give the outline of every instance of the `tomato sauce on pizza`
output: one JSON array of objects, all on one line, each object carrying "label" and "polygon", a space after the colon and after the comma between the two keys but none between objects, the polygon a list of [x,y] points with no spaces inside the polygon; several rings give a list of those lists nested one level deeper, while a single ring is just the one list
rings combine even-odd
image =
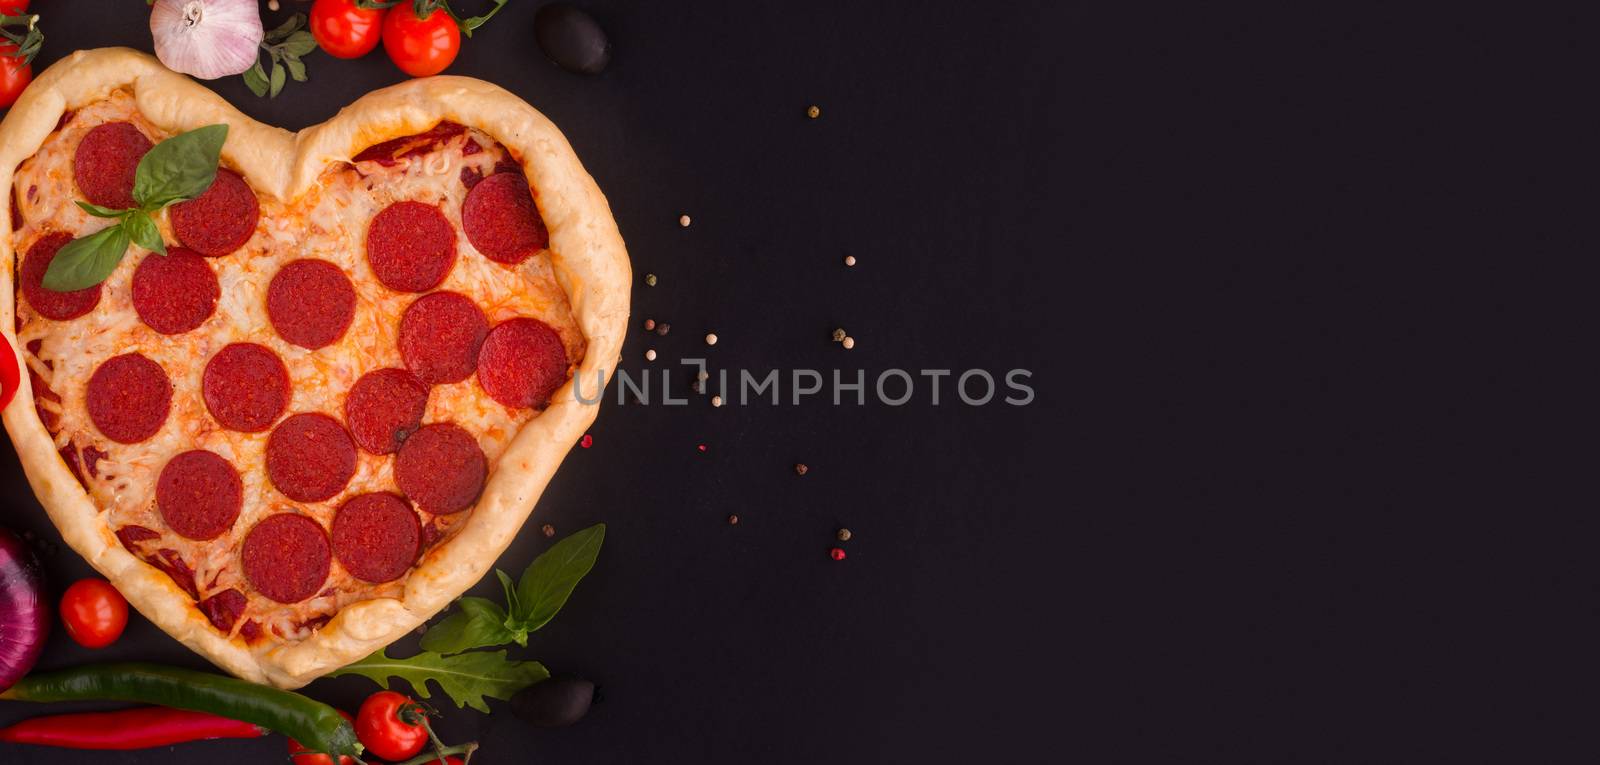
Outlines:
[{"label": "tomato sauce on pizza", "polygon": [[585,341],[550,263],[548,234],[519,160],[489,134],[451,122],[376,144],[325,171],[310,191],[290,203],[256,192],[245,177],[224,165],[206,192],[156,215],[168,255],[131,247],[111,277],[89,289],[58,293],[42,287],[43,274],[62,245],[106,226],[75,203],[129,207],[138,158],[168,136],[141,116],[130,92],[120,90],[66,115],[34,156],[19,165],[11,191],[12,241],[18,264],[17,336],[24,346],[39,417],[124,548],[169,576],[220,634],[249,643],[302,641],[352,602],[399,595],[414,566],[464,524],[513,435],[541,412],[585,357]]}]

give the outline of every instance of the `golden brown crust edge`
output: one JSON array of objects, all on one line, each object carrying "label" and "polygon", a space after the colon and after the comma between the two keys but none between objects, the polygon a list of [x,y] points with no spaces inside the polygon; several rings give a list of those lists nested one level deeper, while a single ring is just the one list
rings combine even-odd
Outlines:
[{"label": "golden brown crust edge", "polygon": [[[343,161],[378,141],[423,131],[444,119],[487,131],[519,157],[538,196],[539,207],[550,234],[553,265],[588,347],[581,365],[544,413],[527,423],[503,452],[468,523],[452,539],[430,551],[407,579],[403,600],[377,599],[351,604],[310,638],[295,644],[253,647],[219,634],[165,574],[139,560],[122,547],[57,451],[36,413],[28,375],[2,416],[32,488],[69,545],[112,582],[152,622],[223,669],[250,680],[292,689],[383,647],[423,622],[484,576],[518,532],[564,455],[598,415],[598,404],[582,404],[572,388],[580,380],[584,396],[595,401],[616,367],[628,316],[631,266],[606,200],[557,128],[531,106],[499,87],[471,78],[437,77],[413,80],[364,95],[328,121],[295,134],[252,121],[205,87],[162,67],[153,57],[130,49],[114,48],[77,52],[50,67],[26,90],[0,126],[0,190],[9,190],[16,167],[39,149],[64,112],[105,96],[118,87],[130,86],[143,115],[162,129],[176,132],[223,121],[231,126],[223,156],[260,192],[291,201],[311,186],[329,162]],[[0,330],[16,352],[13,267],[0,269]],[[14,265],[9,216],[0,216],[0,262]]]}]

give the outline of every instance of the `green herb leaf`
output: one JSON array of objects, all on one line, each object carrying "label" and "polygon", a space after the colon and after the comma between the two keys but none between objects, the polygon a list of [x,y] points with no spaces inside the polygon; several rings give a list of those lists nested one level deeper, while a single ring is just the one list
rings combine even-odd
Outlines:
[{"label": "green herb leaf", "polygon": [[299,13],[295,13],[282,24],[265,34],[264,38],[266,42],[275,44],[285,40],[302,27],[306,21],[306,15]]},{"label": "green herb leaf", "polygon": [[431,679],[458,707],[469,706],[486,714],[490,711],[484,697],[508,699],[518,691],[548,678],[550,673],[537,661],[507,661],[505,651],[464,653],[453,656],[444,656],[426,651],[404,660],[387,657],[385,648],[377,653],[331,673],[331,676],[355,674],[370,678],[387,689],[391,678],[399,678],[407,681],[420,698],[432,698],[427,683]]},{"label": "green herb leaf", "polygon": [[269,81],[265,70],[258,59],[253,67],[245,71],[242,76],[248,88],[258,97],[266,96],[269,89]]},{"label": "green herb leaf", "polygon": [[119,222],[89,236],[73,240],[59,250],[47,269],[42,281],[46,289],[61,292],[68,292],[91,287],[104,281],[116,268],[129,244],[129,234]]},{"label": "green herb leaf", "polygon": [[517,614],[521,612],[521,607],[514,583],[510,576],[498,568],[494,571],[501,582],[507,604],[507,616],[502,624],[510,635],[510,639],[522,647],[526,647],[529,630],[523,627]]},{"label": "green herb leaf", "polygon": [[458,602],[458,609],[441,622],[428,629],[421,641],[421,647],[425,650],[443,654],[456,654],[473,648],[502,645],[512,641],[514,636],[505,628],[507,612],[489,599],[474,597],[463,597]]},{"label": "green herb leaf", "polygon": [[286,57],[284,63],[288,70],[291,78],[298,82],[304,82],[308,79],[303,61],[296,57]]},{"label": "green herb leaf", "polygon": [[310,31],[295,31],[282,43],[281,48],[285,55],[292,58],[297,58],[308,54],[317,49],[317,43]]},{"label": "green herb leaf", "polygon": [[203,193],[214,181],[222,147],[228,133],[227,124],[216,124],[195,129],[164,140],[147,152],[137,165],[133,193],[134,198],[145,210],[156,210],[174,202],[193,198]]},{"label": "green herb leaf", "polygon": [[76,204],[87,213],[93,216],[105,218],[120,218],[127,214],[128,210],[120,210],[100,206],[80,200],[75,200]]},{"label": "green herb leaf", "polygon": [[274,99],[280,93],[286,82],[286,72],[282,65],[274,58],[271,70],[269,96]]},{"label": "green herb leaf", "polygon": [[145,249],[163,256],[168,255],[158,228],[150,214],[142,211],[133,211],[122,224],[132,242]]},{"label": "green herb leaf", "polygon": [[536,558],[522,576],[517,589],[518,609],[513,615],[517,627],[528,632],[536,631],[550,621],[563,606],[580,580],[591,570],[603,542],[606,526],[602,523],[572,534]]}]

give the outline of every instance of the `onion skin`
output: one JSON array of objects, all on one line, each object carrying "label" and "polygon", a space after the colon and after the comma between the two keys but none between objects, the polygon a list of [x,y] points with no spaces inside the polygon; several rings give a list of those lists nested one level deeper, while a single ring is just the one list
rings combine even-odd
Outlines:
[{"label": "onion skin", "polygon": [[42,652],[52,621],[50,598],[46,596],[43,570],[37,558],[22,540],[8,530],[0,528],[0,692],[8,689],[32,669]]},{"label": "onion skin", "polygon": [[177,72],[208,80],[243,73],[257,63],[264,32],[256,0],[156,0],[151,10],[150,25],[156,55],[163,65]]}]

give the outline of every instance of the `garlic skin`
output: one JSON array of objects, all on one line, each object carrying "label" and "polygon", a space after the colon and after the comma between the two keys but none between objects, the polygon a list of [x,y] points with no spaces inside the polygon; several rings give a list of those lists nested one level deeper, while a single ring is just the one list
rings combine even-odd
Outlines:
[{"label": "garlic skin", "polygon": [[150,23],[156,56],[169,69],[205,80],[240,74],[255,65],[264,33],[256,0],[156,0],[151,12]]}]

